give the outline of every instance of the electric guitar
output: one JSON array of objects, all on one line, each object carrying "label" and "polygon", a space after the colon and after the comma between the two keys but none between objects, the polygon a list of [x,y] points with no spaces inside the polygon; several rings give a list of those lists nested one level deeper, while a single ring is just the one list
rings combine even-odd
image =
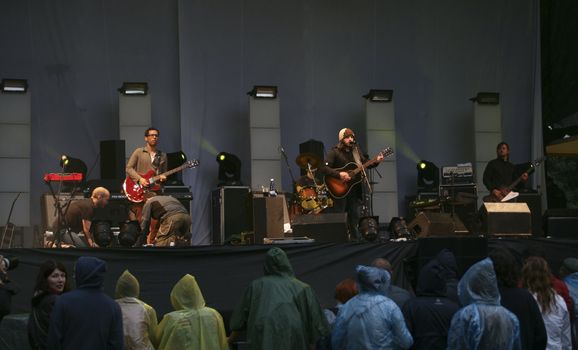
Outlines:
[{"label": "electric guitar", "polygon": [[519,177],[510,185],[508,187],[500,188],[500,194],[501,195],[497,196],[492,193],[482,198],[484,202],[506,202],[511,200],[517,197],[519,193],[512,190],[523,180],[523,174],[525,173],[529,175],[534,172],[535,168],[541,163],[543,159],[542,159],[535,160],[531,162],[529,168]]},{"label": "electric guitar", "polygon": [[187,168],[194,168],[200,165],[198,160],[190,160],[178,167],[158,175],[155,175],[155,170],[151,169],[146,174],[139,174],[141,177],[147,180],[148,186],[143,186],[139,183],[134,181],[128,175],[123,184],[123,189],[128,199],[132,202],[138,203],[143,201],[146,192],[151,191],[159,190],[160,186],[158,182],[162,176],[168,176],[181,171]]},{"label": "electric guitar", "polygon": [[[351,162],[342,167],[334,170],[341,172],[346,171],[352,179],[348,181],[344,181],[339,178],[327,175],[324,176],[324,182],[328,190],[333,197],[339,199],[343,198],[348,195],[348,194],[353,187],[362,181],[360,174],[361,171],[378,162],[376,157],[368,161],[360,166],[353,162]],[[377,155],[383,155],[384,158],[394,154],[392,147],[387,147]]]}]

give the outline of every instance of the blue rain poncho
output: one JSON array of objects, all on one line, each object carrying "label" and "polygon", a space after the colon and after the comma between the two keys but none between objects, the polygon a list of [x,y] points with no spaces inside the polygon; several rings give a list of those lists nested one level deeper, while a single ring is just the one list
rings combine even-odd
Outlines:
[{"label": "blue rain poncho", "polygon": [[500,305],[500,296],[492,261],[488,257],[470,267],[458,284],[458,294],[463,307],[453,316],[448,337],[448,349],[478,349],[499,350],[520,349],[520,333],[518,320],[515,315]]},{"label": "blue rain poncho", "polygon": [[360,293],[348,301],[339,311],[332,336],[332,346],[334,350],[345,349],[349,350],[374,349],[407,349],[412,345],[413,340],[405,324],[404,318],[398,306],[390,299],[385,296],[390,283],[390,274],[386,271],[375,267],[359,266],[356,269],[358,286]]}]

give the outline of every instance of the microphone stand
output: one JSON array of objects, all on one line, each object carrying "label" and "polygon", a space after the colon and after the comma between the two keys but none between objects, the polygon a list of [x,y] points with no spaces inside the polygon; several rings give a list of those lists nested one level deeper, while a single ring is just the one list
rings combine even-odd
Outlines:
[{"label": "microphone stand", "polygon": [[[10,221],[12,213],[13,213],[13,209],[17,200],[21,194],[19,191],[15,199],[13,200],[6,223],[2,237],[2,240],[0,244],[0,248],[3,248],[6,234],[10,225]],[[11,226],[12,232],[11,230],[11,235],[10,242],[8,248],[11,248],[13,235],[15,226],[13,223]]]}]

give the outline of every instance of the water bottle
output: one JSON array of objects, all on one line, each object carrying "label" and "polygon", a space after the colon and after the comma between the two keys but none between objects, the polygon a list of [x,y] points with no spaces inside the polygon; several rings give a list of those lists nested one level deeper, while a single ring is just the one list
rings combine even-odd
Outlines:
[{"label": "water bottle", "polygon": [[273,178],[270,179],[269,195],[270,197],[274,197],[278,195],[277,194],[275,187],[275,182]]}]

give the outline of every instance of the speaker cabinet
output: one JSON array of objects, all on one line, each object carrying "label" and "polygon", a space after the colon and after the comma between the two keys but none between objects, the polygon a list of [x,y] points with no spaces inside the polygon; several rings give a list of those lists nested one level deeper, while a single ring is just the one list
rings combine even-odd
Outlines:
[{"label": "speaker cabinet", "polygon": [[295,217],[292,223],[293,237],[306,237],[314,239],[317,242],[348,242],[347,213],[323,213],[318,215],[301,215]]},{"label": "speaker cabinet", "polygon": [[530,210],[526,203],[484,203],[481,210],[482,231],[488,235],[501,236],[530,236],[532,231],[532,226]]},{"label": "speaker cabinet", "polygon": [[548,209],[544,214],[544,229],[547,235],[554,238],[573,239],[578,239],[578,209]]},{"label": "speaker cabinet", "polygon": [[253,216],[255,244],[262,244],[265,237],[266,238],[284,238],[284,197],[255,197],[253,200]]},{"label": "speaker cabinet", "polygon": [[418,237],[439,236],[443,236],[464,235],[469,234],[469,232],[461,221],[457,216],[452,217],[451,214],[446,213],[426,212],[420,212],[408,226],[408,228],[414,230]]},{"label": "speaker cabinet", "polygon": [[233,235],[240,235],[242,232],[253,231],[252,214],[252,200],[250,187],[242,186],[224,186],[212,191],[211,197],[212,209],[212,244],[224,244],[228,242]]},{"label": "speaker cabinet", "polygon": [[527,204],[529,208],[531,213],[532,229],[532,235],[542,237],[544,236],[543,227],[542,211],[541,198],[541,194],[536,192],[521,192],[516,199],[517,202],[523,202]]},{"label": "speaker cabinet", "polygon": [[100,161],[101,179],[116,179],[114,180],[124,179],[126,176],[125,167],[126,169],[125,152],[125,140],[106,140],[100,142]]},{"label": "speaker cabinet", "polygon": [[[44,193],[41,197],[42,232],[49,231],[55,231],[57,224],[58,214],[55,203],[54,198],[51,193]],[[69,204],[70,194],[65,193],[61,193],[59,200],[62,209],[63,215],[67,209],[67,204]],[[80,200],[84,199],[84,195],[79,194],[72,197],[71,203]]]}]

